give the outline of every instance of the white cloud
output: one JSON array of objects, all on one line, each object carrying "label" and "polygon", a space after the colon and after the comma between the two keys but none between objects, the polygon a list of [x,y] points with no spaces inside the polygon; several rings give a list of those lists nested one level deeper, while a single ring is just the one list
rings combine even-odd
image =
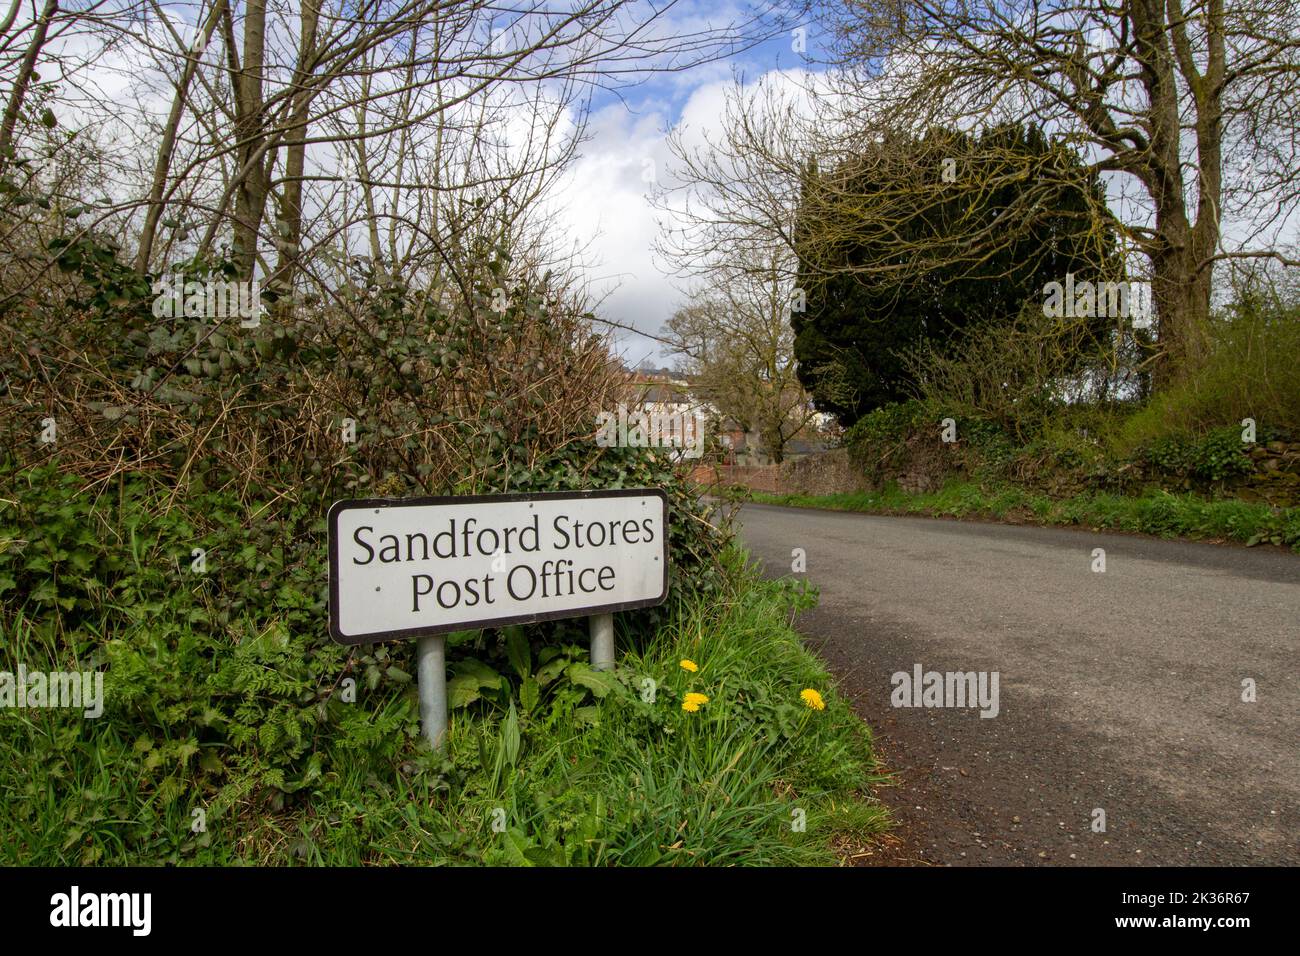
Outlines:
[{"label": "white cloud", "polygon": [[[733,87],[734,78],[715,69],[703,70],[676,118],[669,102],[646,100],[635,113],[619,102],[594,112],[580,156],[553,195],[555,229],[578,247],[587,247],[587,273],[596,291],[608,293],[597,313],[613,322],[655,335],[685,299],[678,282],[652,255],[663,214],[649,201],[653,186],[644,177],[651,173],[666,182],[674,162],[666,144],[670,125],[680,126],[687,146],[699,146],[721,130],[727,91]],[[664,359],[659,342],[622,331],[615,336],[626,359],[633,365],[648,355],[658,364]],[[756,77],[747,87],[772,80],[793,82],[794,73],[772,72]]]},{"label": "white cloud", "polygon": [[[675,308],[680,296],[653,262],[651,251],[658,229],[649,196],[654,184],[644,177],[661,174],[669,160],[664,134],[668,119],[664,104],[648,104],[651,108],[635,115],[620,103],[600,109],[590,119],[588,140],[554,196],[556,229],[579,247],[587,249],[587,274],[596,294],[609,293],[598,311],[604,318],[655,334]],[[651,340],[631,335],[617,336],[629,361],[635,362],[657,348]]]}]

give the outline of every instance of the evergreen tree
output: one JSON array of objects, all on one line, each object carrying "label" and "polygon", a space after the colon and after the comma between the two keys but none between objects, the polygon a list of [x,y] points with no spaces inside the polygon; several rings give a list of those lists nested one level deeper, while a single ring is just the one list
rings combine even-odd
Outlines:
[{"label": "evergreen tree", "polygon": [[[1003,125],[974,136],[948,130],[934,131],[921,138],[889,137],[824,175],[811,165],[806,174],[794,241],[799,255],[799,287],[806,295],[805,310],[791,312],[800,380],[822,411],[833,413],[845,427],[879,406],[908,398],[913,387],[900,355],[913,348],[958,349],[964,332],[977,324],[1009,321],[1023,308],[1041,302],[1045,283],[1063,280],[1067,272],[1082,276],[1119,278],[1123,270],[1101,184],[1066,146],[1049,142],[1039,129]],[[1023,186],[1032,179],[1052,183],[1055,200],[1024,216]],[[1112,324],[1104,319],[1097,321],[1098,341]],[[1016,231],[1000,228],[1005,220],[1025,224]]]}]

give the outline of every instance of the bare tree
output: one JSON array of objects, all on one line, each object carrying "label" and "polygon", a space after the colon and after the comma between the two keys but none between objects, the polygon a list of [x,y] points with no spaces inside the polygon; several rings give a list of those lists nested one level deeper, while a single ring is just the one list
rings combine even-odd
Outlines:
[{"label": "bare tree", "polygon": [[[834,115],[827,126],[858,140],[883,133],[1006,122],[1037,124],[1084,155],[1092,169],[1112,177],[1110,203],[1121,219],[1124,238],[1148,260],[1160,336],[1156,381],[1164,384],[1194,372],[1206,356],[1215,264],[1227,259],[1272,258],[1295,267],[1300,261],[1279,247],[1300,190],[1297,111],[1300,107],[1300,12],[1290,0],[1110,0],[1100,3],[1054,0],[843,0],[834,11],[837,94],[824,100]],[[1008,220],[1033,213],[1029,198]]]},{"label": "bare tree", "polygon": [[674,314],[664,332],[695,378],[696,389],[722,413],[748,429],[757,429],[766,450],[777,464],[783,461],[787,444],[807,428],[814,416],[811,400],[798,381],[790,320],[791,296],[776,254],[769,255],[766,261],[751,261],[743,267],[716,273],[706,292]]},{"label": "bare tree", "polygon": [[[143,273],[178,257],[213,258],[228,244],[241,278],[261,277],[278,294],[295,288],[300,278],[329,267],[318,257],[346,247],[354,225],[367,234],[370,255],[395,267],[451,261],[450,250],[466,238],[443,227],[442,213],[462,195],[478,204],[452,217],[462,232],[471,222],[506,224],[493,205],[533,206],[577,148],[592,91],[617,88],[655,70],[678,70],[735,52],[771,33],[757,15],[726,17],[691,35],[677,34],[667,24],[678,1],[584,0],[559,5],[539,0],[507,5],[486,0],[194,0],[181,4],[147,0],[115,5],[85,0],[70,14],[49,0],[45,15],[12,7],[0,38],[0,76],[6,86],[4,139],[21,126],[38,60],[60,64],[57,81],[40,86],[79,137],[105,148],[105,197],[82,223],[82,234],[115,235]],[[92,51],[80,76],[63,67],[72,49]],[[43,274],[38,268],[4,290],[10,300]],[[74,26],[81,31],[71,48],[58,31]],[[355,197],[365,210],[361,218],[343,210]],[[111,97],[103,92],[106,79],[120,87]]]}]

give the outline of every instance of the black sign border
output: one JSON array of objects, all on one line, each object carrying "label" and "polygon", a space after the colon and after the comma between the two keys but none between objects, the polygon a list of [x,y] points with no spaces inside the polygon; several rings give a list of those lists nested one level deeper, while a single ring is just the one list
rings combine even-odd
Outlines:
[{"label": "black sign border", "polygon": [[[666,492],[658,488],[634,488],[573,491],[395,498],[346,499],[335,501],[327,512],[329,591],[328,625],[331,639],[344,646],[361,646],[386,641],[516,624],[527,624],[656,606],[666,601],[669,587],[668,511],[669,505]],[[657,497],[664,502],[664,518],[662,562],[663,566],[662,590],[658,597],[586,608],[401,629],[393,631],[374,632],[351,638],[338,630],[337,621],[339,604],[338,545],[337,522],[341,512],[352,510],[440,505],[572,500],[576,501],[605,498],[634,497]]]}]

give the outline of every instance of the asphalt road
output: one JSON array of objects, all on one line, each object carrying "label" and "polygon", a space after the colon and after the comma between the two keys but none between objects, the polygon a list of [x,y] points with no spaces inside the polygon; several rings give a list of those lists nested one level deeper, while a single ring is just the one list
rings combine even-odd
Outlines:
[{"label": "asphalt road", "polygon": [[[821,588],[821,605],[799,617],[798,628],[827,661],[844,691],[872,727],[892,782],[878,791],[899,822],[897,842],[878,853],[873,862],[930,864],[1229,865],[1300,863],[1300,556],[1287,552],[1056,529],[840,513],[747,505],[740,512],[741,539],[772,576],[790,575],[796,547],[806,552],[806,578]],[[894,673],[912,674],[919,663],[926,672],[998,672],[998,716],[982,718],[978,707],[899,707]],[[1255,702],[1242,701],[1246,678],[1255,681]],[[1095,548],[1105,551],[1105,572],[1093,571]]]}]

